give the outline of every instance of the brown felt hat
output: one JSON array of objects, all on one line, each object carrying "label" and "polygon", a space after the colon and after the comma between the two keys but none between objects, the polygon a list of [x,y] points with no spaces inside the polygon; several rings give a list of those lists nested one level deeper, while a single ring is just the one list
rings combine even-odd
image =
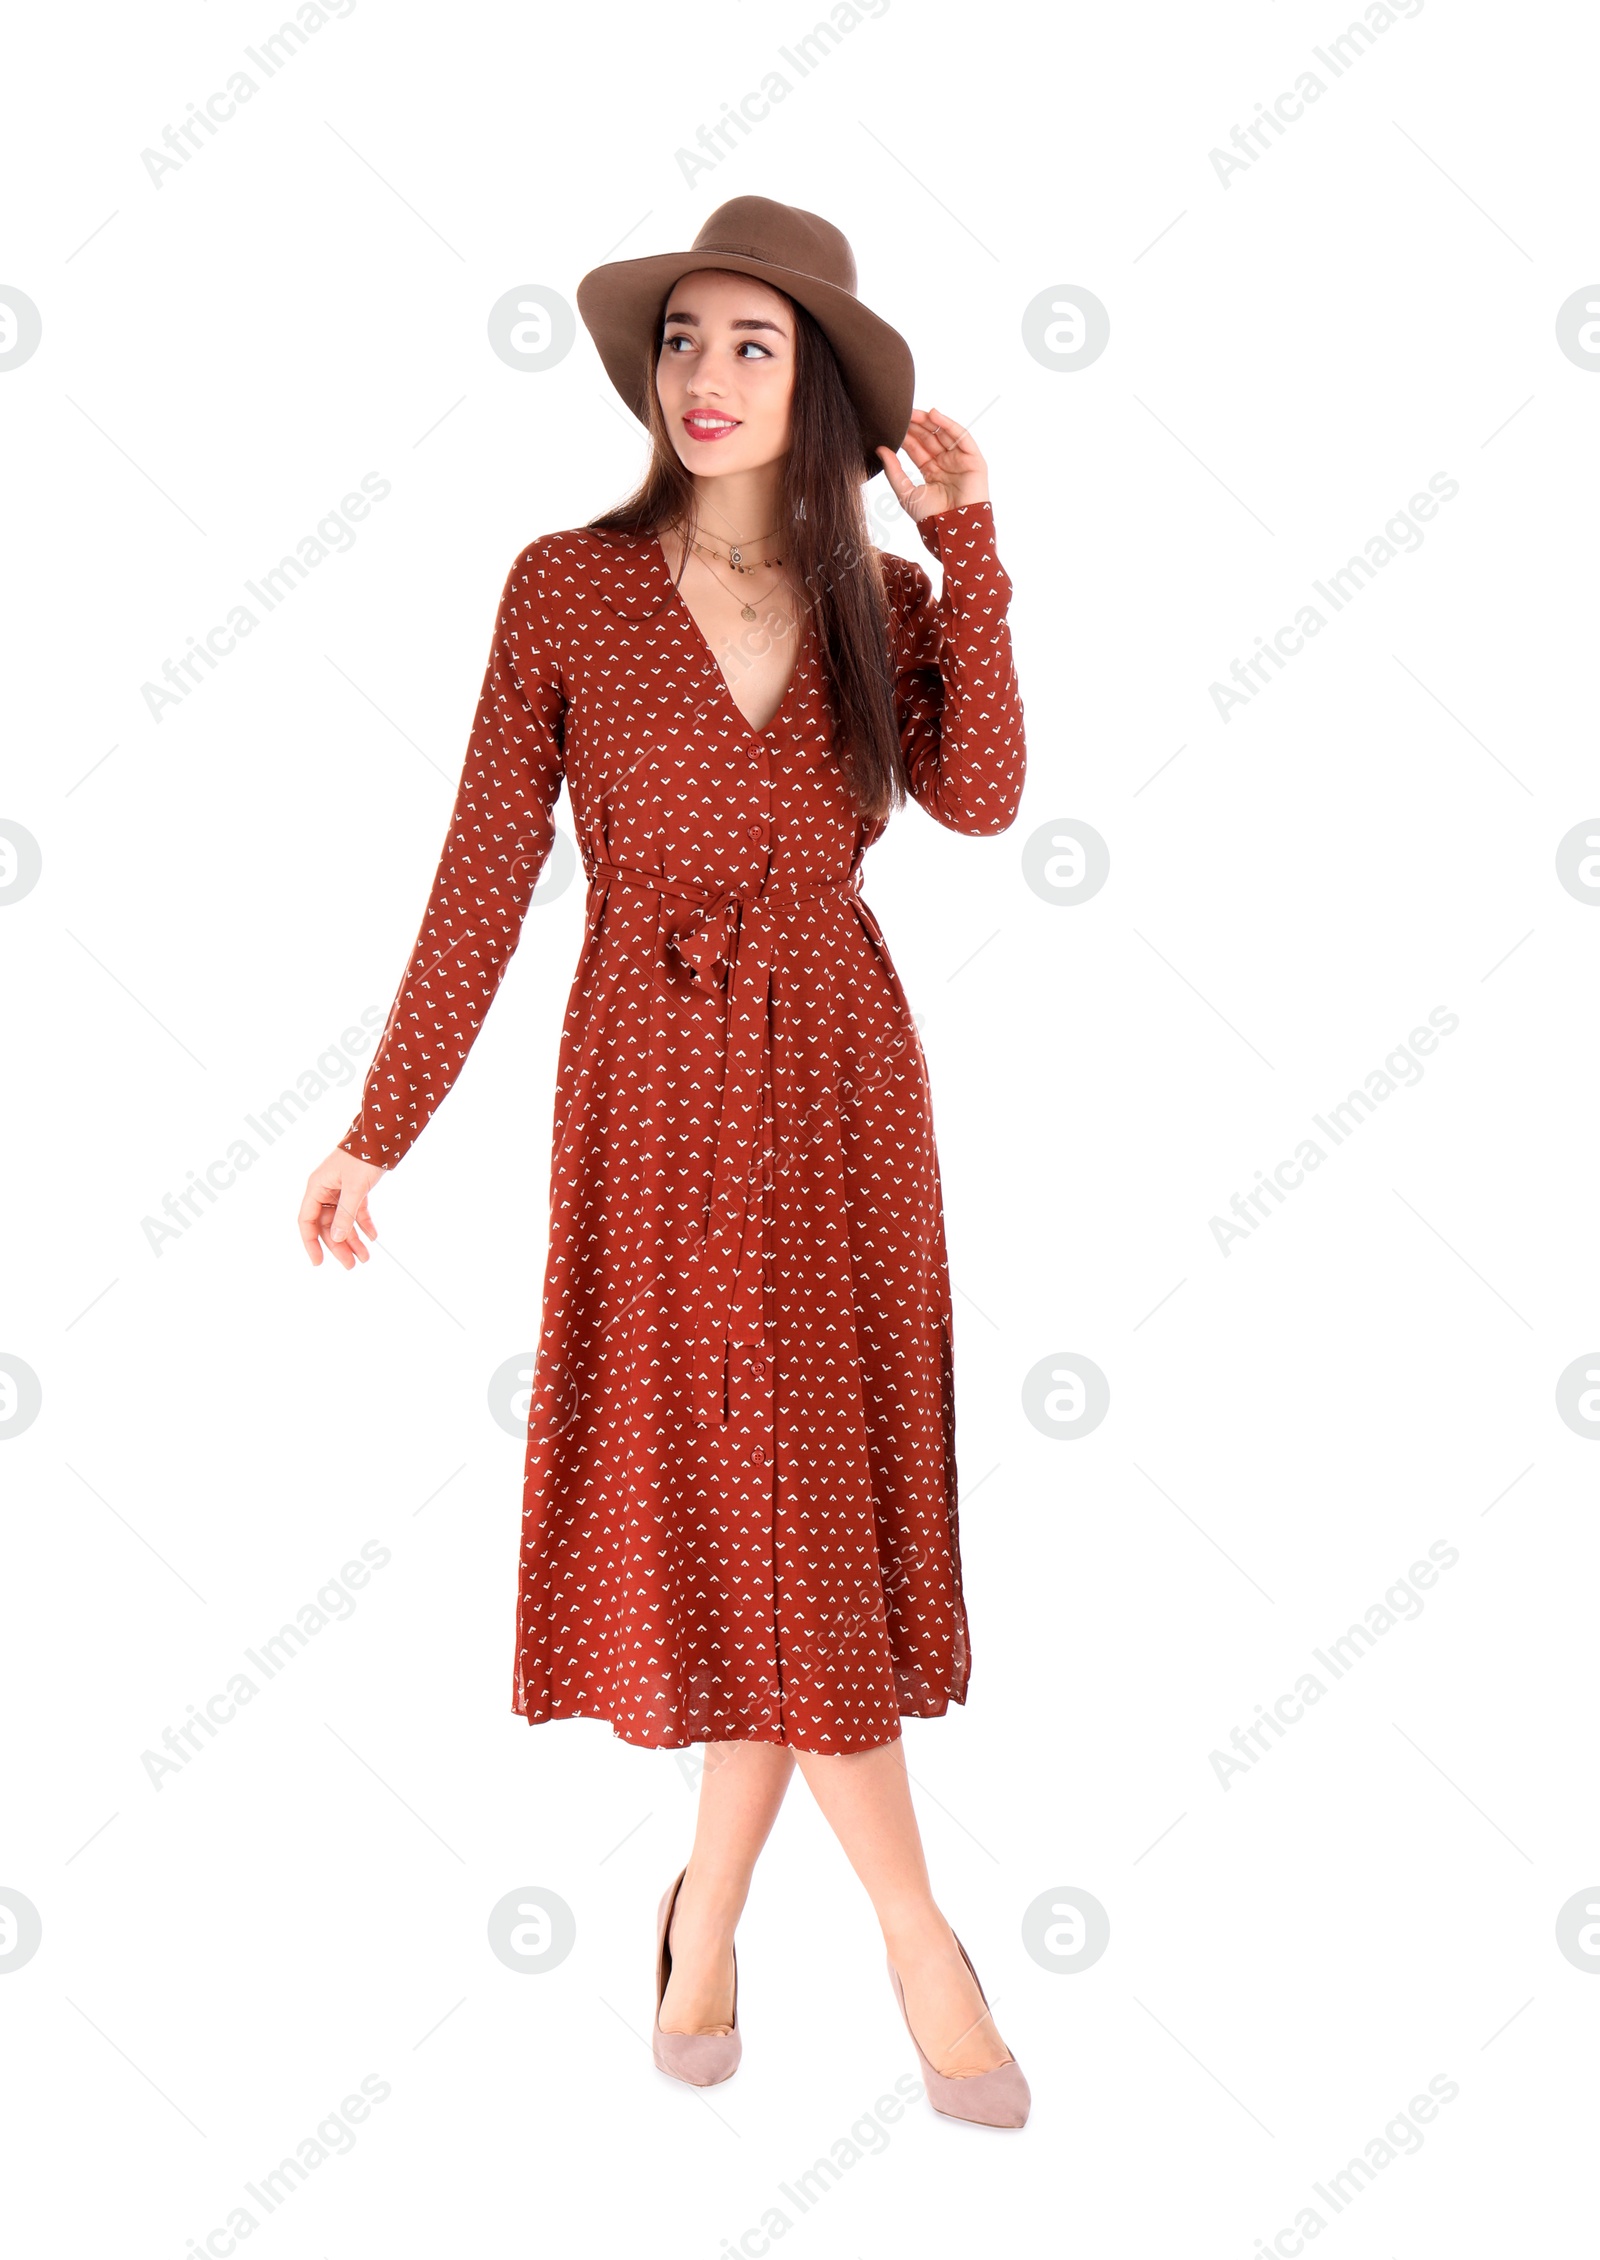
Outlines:
[{"label": "brown felt hat", "polygon": [[856,263],[846,236],[830,222],[796,207],[751,194],[727,201],[707,218],[690,249],[607,263],[585,274],[576,291],[578,309],[617,391],[641,422],[647,422],[648,351],[655,339],[667,296],[680,277],[703,268],[724,269],[757,277],[806,308],[829,338],[857,412],[868,476],[883,469],[875,447],[901,448],[911,417],[914,385],[913,357],[904,338],[856,297]]}]

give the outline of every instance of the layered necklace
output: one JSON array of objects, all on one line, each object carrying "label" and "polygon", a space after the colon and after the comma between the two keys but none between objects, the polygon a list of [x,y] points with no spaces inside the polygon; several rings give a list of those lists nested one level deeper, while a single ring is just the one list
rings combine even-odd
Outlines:
[{"label": "layered necklace", "polygon": [[[714,579],[730,593],[739,596],[740,592],[729,585],[709,562],[713,557],[725,563],[737,574],[746,577],[763,569],[781,568],[784,559],[775,556],[749,557],[750,542],[723,548],[694,539],[689,546],[705,559]],[[741,613],[746,620],[754,621],[759,616],[748,600],[741,599]],[[753,538],[758,545],[773,537],[777,529],[772,529],[766,534]],[[774,584],[762,594],[771,595]]]}]

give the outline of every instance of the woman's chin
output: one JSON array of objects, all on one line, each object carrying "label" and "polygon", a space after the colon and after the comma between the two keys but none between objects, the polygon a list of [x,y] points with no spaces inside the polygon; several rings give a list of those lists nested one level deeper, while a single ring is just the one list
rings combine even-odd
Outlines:
[{"label": "woman's chin", "polygon": [[745,440],[742,434],[733,439],[705,442],[684,438],[677,441],[675,450],[684,466],[691,474],[709,476],[760,470],[780,461],[780,450],[767,452]]}]

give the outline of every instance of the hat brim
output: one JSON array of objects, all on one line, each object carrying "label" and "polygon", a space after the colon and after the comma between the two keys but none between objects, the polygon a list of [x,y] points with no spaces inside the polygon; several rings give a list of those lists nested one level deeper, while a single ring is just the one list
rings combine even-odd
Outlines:
[{"label": "hat brim", "polygon": [[790,296],[817,320],[833,347],[856,410],[868,478],[884,468],[875,451],[879,444],[899,452],[909,425],[914,397],[914,363],[907,341],[853,294],[810,275],[743,254],[688,251],[608,263],[585,274],[576,289],[577,306],[615,389],[640,421],[648,424],[646,353],[667,294],[684,275],[710,268],[747,274]]}]

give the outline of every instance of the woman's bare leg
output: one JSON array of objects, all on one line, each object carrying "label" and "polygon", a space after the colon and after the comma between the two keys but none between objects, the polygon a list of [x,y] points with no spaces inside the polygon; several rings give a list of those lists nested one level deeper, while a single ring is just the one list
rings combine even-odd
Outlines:
[{"label": "woman's bare leg", "polygon": [[912,2032],[935,2068],[951,2078],[981,2073],[1006,2061],[1009,2055],[932,1893],[910,1792],[902,1740],[859,1753],[834,1756],[795,1754],[807,1783],[873,1903],[888,1952],[900,1976]]},{"label": "woman's bare leg", "polygon": [[701,1783],[694,1843],[674,1912],[670,1937],[672,1967],[658,2019],[664,2032],[726,2034],[732,2027],[734,1978],[733,1939],[755,1866],[792,1777],[795,1753],[785,1745],[746,1741],[707,1743]]}]

